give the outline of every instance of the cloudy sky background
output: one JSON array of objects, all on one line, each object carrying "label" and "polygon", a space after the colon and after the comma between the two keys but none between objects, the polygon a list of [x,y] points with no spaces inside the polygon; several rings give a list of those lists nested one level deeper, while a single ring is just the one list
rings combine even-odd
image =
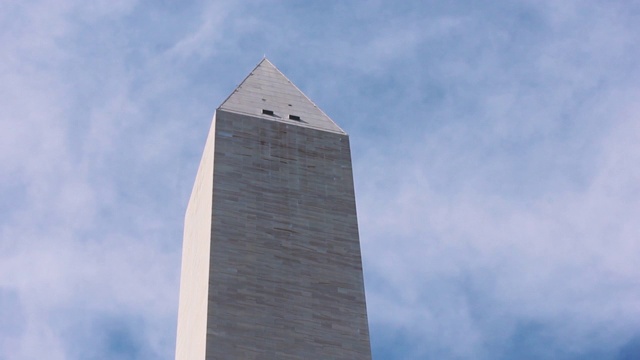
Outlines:
[{"label": "cloudy sky background", "polygon": [[634,1],[360,1],[72,1],[0,2],[0,359],[173,359],[175,339],[183,215],[214,110],[265,55],[351,136],[372,345],[374,359],[640,359],[640,220],[640,6]]}]

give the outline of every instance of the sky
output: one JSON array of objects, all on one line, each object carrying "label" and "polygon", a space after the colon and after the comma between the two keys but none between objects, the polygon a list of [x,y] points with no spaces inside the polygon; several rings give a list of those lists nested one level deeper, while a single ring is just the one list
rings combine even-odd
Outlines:
[{"label": "sky", "polygon": [[350,135],[373,359],[640,359],[640,61],[640,5],[634,1],[314,1],[233,1],[38,0],[0,1],[0,359],[174,359],[183,217],[214,111],[265,55]]}]

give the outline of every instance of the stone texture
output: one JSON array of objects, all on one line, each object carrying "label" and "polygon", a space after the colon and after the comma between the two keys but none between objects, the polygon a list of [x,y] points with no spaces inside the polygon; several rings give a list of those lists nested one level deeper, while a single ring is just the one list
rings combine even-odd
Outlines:
[{"label": "stone texture", "polygon": [[214,117],[207,140],[185,216],[180,292],[176,349],[176,359],[205,359],[208,296],[209,288],[210,253],[212,201],[213,187],[214,144],[216,135],[215,126],[216,122]]},{"label": "stone texture", "polygon": [[[244,97],[243,91],[254,87],[241,86],[217,111],[194,188],[192,196],[186,218],[176,359],[371,359],[348,136],[318,109],[314,122],[308,114],[300,117],[308,122],[278,118],[254,114],[223,106],[235,96]],[[302,106],[302,98],[291,95],[301,92],[289,82],[290,86],[271,97],[268,91],[260,93],[260,98],[286,109],[292,104],[300,108],[317,109],[310,101]],[[269,79],[278,83],[266,89],[282,86],[282,78],[289,81],[270,63],[262,61],[252,73],[254,83],[269,84]],[[206,301],[206,336],[203,353],[203,333],[202,314],[202,301]],[[203,273],[203,251],[209,257],[207,274]],[[210,184],[212,191],[201,190]],[[208,230],[211,236],[202,236]]]},{"label": "stone texture", "polygon": [[[301,120],[296,123],[304,127],[310,127],[345,134],[343,130],[336,124],[272,64],[265,58],[258,65],[224,102],[219,109],[234,113],[250,115],[273,121],[280,121],[287,122],[290,115],[298,116]],[[263,110],[270,110],[275,113],[271,115],[263,114]]]}]

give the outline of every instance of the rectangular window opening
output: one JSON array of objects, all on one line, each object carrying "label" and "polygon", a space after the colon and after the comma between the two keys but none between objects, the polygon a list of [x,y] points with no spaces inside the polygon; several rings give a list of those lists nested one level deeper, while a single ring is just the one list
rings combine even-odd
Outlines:
[{"label": "rectangular window opening", "polygon": [[301,121],[301,120],[300,116],[294,115],[289,115],[289,119],[297,121]]},{"label": "rectangular window opening", "polygon": [[274,111],[272,110],[263,109],[262,112],[262,114],[273,116],[275,116]]}]

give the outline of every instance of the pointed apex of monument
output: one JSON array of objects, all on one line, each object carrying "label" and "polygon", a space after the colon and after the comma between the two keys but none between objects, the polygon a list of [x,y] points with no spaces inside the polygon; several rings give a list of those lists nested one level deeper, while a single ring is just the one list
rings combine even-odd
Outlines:
[{"label": "pointed apex of monument", "polygon": [[345,134],[343,130],[338,126],[268,60],[265,56],[252,71],[234,91],[220,106],[220,110],[248,115],[285,123]]}]

